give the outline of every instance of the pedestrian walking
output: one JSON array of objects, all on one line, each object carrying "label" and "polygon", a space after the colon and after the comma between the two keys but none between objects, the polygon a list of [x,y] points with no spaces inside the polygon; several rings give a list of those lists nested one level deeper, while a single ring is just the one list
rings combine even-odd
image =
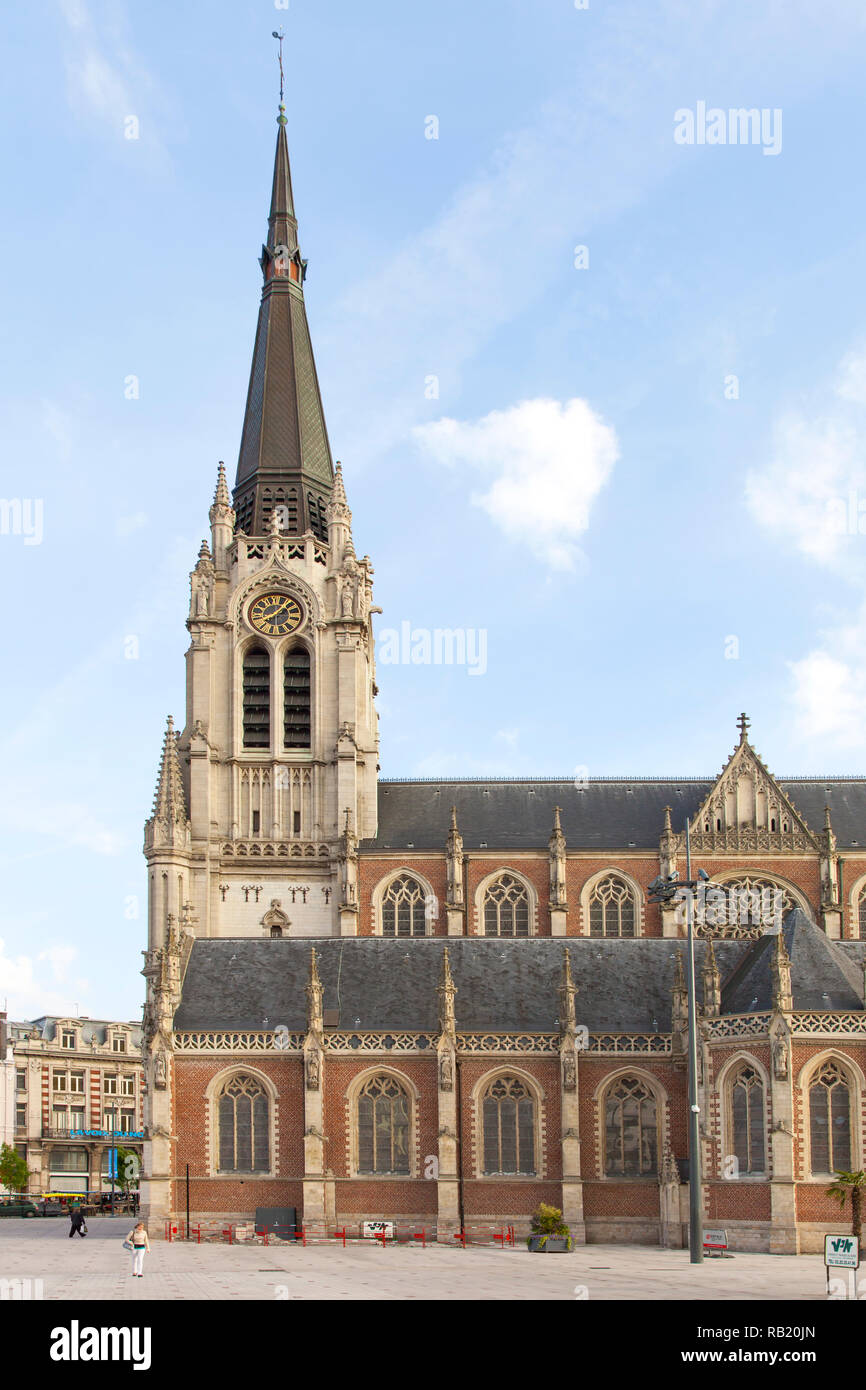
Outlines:
[{"label": "pedestrian walking", "polygon": [[145,1253],[149,1251],[149,1243],[146,1228],[143,1221],[139,1221],[130,1233],[125,1244],[132,1249],[133,1257],[133,1277],[143,1277],[143,1262]]},{"label": "pedestrian walking", "polygon": [[69,1238],[72,1238],[77,1232],[82,1238],[87,1234],[86,1225],[83,1214],[80,1207],[76,1206],[70,1211],[70,1223]]}]

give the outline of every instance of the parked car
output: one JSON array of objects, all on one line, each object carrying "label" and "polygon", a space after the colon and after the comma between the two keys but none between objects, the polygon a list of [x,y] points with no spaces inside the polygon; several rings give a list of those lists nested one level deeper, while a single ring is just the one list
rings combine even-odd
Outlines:
[{"label": "parked car", "polygon": [[35,1203],[25,1198],[5,1198],[0,1200],[0,1218],[14,1218],[35,1217],[38,1213],[38,1209]]},{"label": "parked car", "polygon": [[37,1204],[40,1216],[47,1217],[64,1216],[68,1215],[68,1206],[57,1199],[45,1198]]}]

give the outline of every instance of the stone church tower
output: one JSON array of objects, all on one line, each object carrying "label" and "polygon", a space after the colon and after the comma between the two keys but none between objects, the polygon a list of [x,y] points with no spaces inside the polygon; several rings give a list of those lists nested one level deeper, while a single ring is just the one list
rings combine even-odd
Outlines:
[{"label": "stone church tower", "polygon": [[376,835],[377,738],[372,623],[372,565],[355,554],[341,465],[332,461],[306,315],[303,289],[307,264],[299,250],[287,141],[285,109],[280,107],[267,240],[260,257],[263,284],[234,493],[230,496],[222,462],[209,519],[211,544],[203,540],[191,579],[185,725],[178,735],[169,716],[153,812],[145,830],[149,898],[145,1043],[150,1065],[148,1096],[155,1176],[169,1168],[171,1020],[188,954],[196,937],[355,936],[358,922],[358,840]]}]

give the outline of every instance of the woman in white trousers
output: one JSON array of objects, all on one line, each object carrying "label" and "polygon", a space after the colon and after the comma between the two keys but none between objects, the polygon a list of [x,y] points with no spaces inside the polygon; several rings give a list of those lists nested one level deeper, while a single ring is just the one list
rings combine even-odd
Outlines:
[{"label": "woman in white trousers", "polygon": [[140,1220],[127,1238],[133,1248],[133,1277],[143,1277],[143,1262],[145,1253],[149,1251],[149,1241],[144,1223]]}]

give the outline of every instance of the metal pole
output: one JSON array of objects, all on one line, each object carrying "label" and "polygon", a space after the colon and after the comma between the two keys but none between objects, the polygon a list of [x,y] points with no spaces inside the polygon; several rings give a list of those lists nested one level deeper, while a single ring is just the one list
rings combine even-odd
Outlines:
[{"label": "metal pole", "polygon": [[187,1162],[186,1167],[186,1237],[188,1241],[191,1238],[190,1233],[190,1193],[189,1184],[190,1180],[189,1169],[189,1165]]},{"label": "metal pole", "polygon": [[[686,899],[687,911],[688,1056],[689,1138],[689,1239],[690,1263],[703,1263],[703,1224],[702,1201],[700,1117],[697,1090],[697,1033],[693,919],[694,915],[693,900],[694,889],[690,885]],[[687,817],[685,825],[686,855],[686,879],[692,884],[690,849],[690,825]]]}]

